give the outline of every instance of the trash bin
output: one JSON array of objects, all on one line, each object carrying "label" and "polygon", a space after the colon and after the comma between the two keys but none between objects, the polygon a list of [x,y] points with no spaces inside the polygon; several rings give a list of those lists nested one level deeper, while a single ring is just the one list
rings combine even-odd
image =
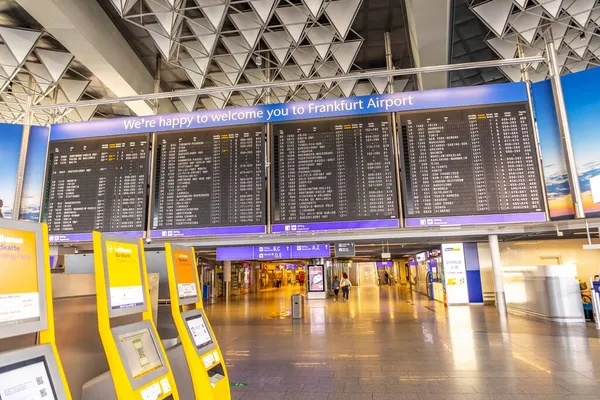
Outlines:
[{"label": "trash bin", "polygon": [[296,294],[292,295],[292,318],[295,319],[300,319],[304,318],[304,295],[300,294]]}]

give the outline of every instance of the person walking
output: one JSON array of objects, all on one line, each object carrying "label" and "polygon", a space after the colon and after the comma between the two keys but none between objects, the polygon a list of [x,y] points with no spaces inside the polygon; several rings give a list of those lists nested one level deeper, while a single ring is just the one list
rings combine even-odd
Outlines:
[{"label": "person walking", "polygon": [[334,297],[333,301],[336,302],[338,301],[339,294],[340,288],[340,281],[337,275],[336,275],[333,277],[332,288],[334,292]]},{"label": "person walking", "polygon": [[340,285],[341,285],[342,292],[343,296],[343,301],[348,301],[349,297],[349,292],[352,285],[348,277],[348,274],[344,272],[343,274],[343,278]]}]

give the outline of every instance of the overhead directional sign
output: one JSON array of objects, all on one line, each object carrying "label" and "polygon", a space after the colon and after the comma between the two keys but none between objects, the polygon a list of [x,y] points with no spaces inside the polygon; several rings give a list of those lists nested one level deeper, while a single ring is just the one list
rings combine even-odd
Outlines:
[{"label": "overhead directional sign", "polygon": [[335,256],[338,257],[351,257],[355,256],[355,243],[351,242],[346,242],[344,243],[336,243],[335,246]]},{"label": "overhead directional sign", "polygon": [[239,260],[273,260],[297,258],[315,258],[330,257],[330,244],[305,244],[283,245],[267,245],[255,246],[233,247],[221,247],[217,248],[217,253],[216,257],[218,261]]}]

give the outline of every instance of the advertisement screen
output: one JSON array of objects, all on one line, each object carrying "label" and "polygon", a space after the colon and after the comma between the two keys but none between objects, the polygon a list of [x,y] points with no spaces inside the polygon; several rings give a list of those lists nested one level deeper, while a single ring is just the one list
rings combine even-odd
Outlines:
[{"label": "advertisement screen", "polygon": [[147,374],[163,366],[154,340],[147,327],[133,332],[123,334],[119,336],[119,341],[124,354],[124,361],[125,365],[131,372],[133,379],[137,379],[142,376]]},{"label": "advertisement screen", "polygon": [[462,243],[456,243],[454,244],[442,244],[442,253],[444,272],[444,283],[446,290],[448,304],[465,304],[469,303],[465,258]]},{"label": "advertisement screen", "polygon": [[184,299],[193,298],[198,296],[198,291],[195,278],[194,271],[193,255],[191,251],[187,250],[174,250],[174,264],[177,278],[178,294],[180,299]]},{"label": "advertisement screen", "polygon": [[142,284],[141,268],[137,244],[120,242],[106,241],[106,252],[110,293],[110,302],[112,309],[119,309],[139,306],[144,304],[144,296]]},{"label": "advertisement screen", "polygon": [[187,323],[191,333],[192,337],[197,348],[201,349],[210,344],[213,343],[213,340],[209,329],[202,315],[197,315],[186,319],[186,323]]},{"label": "advertisement screen", "polygon": [[38,290],[38,271],[35,233],[17,230],[0,228],[0,326],[39,321],[40,317],[40,299]]},{"label": "advertisement screen", "polygon": [[44,357],[40,357],[8,366],[0,367],[0,399],[5,400],[56,400],[56,396],[54,390],[52,382],[50,379],[46,363]]},{"label": "advertisement screen", "polygon": [[308,267],[308,273],[309,283],[308,290],[311,292],[324,292],[325,288],[324,265],[312,265]]}]

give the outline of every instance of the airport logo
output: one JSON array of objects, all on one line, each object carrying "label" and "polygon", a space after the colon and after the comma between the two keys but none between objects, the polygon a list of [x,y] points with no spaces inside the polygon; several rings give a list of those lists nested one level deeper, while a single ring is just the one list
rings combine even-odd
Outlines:
[{"label": "airport logo", "polygon": [[1,234],[0,235],[0,243],[5,244],[16,244],[20,245],[24,244],[24,239],[15,237],[5,236]]}]

